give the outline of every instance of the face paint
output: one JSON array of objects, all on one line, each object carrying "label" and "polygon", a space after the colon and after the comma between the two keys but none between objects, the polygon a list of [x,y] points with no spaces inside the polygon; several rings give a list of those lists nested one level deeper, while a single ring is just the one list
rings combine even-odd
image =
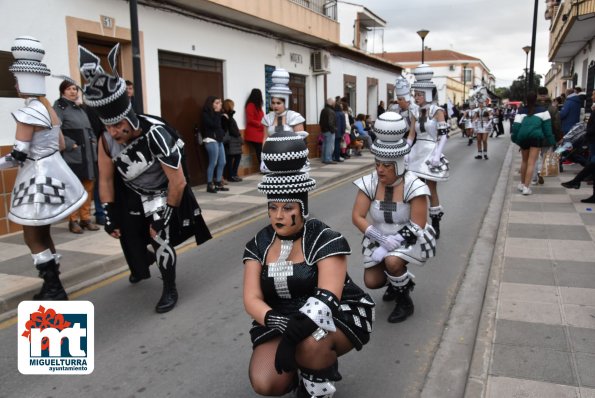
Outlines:
[{"label": "face paint", "polygon": [[296,215],[291,215],[292,222],[292,226],[295,226],[296,224]]}]

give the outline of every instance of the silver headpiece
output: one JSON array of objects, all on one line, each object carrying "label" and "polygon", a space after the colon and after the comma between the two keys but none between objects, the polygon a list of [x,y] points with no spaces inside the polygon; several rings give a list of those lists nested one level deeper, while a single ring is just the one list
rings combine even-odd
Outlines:
[{"label": "silver headpiece", "polygon": [[374,155],[377,162],[394,162],[396,166],[396,171],[397,175],[402,175],[405,171],[404,160],[404,156],[410,152],[410,147],[403,138],[409,130],[407,123],[399,113],[389,111],[384,113],[378,117],[374,124],[374,131],[376,138],[370,150]]},{"label": "silver headpiece", "polygon": [[434,73],[432,69],[429,65],[425,64],[421,64],[413,71],[416,81],[411,86],[414,91],[420,91],[424,92],[425,96],[426,102],[430,103],[433,102],[433,93],[436,88],[435,84],[431,81]]},{"label": "silver headpiece", "polygon": [[398,97],[404,97],[406,101],[409,101],[411,97],[411,87],[409,82],[404,76],[400,75],[396,78],[395,87],[395,93],[394,91],[395,98]]},{"label": "silver headpiece", "polygon": [[292,93],[288,86],[289,80],[289,73],[284,69],[280,68],[276,68],[272,75],[272,81],[273,85],[268,91],[271,97],[280,98],[284,99],[285,103],[285,108],[289,109],[290,106],[289,101],[290,96]]}]

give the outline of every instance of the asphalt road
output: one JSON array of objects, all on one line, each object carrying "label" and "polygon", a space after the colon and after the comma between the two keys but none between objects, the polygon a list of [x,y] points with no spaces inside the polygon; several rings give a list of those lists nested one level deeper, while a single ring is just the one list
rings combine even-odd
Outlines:
[{"label": "asphalt road", "polygon": [[[249,384],[247,370],[251,349],[249,334],[250,320],[242,307],[242,247],[267,221],[263,216],[248,223],[231,228],[201,247],[186,251],[179,256],[178,275],[179,304],[174,311],[159,316],[153,309],[162,290],[157,268],[152,268],[153,278],[131,286],[123,275],[86,292],[76,299],[89,300],[95,305],[95,371],[89,376],[23,376],[17,370],[17,336],[16,325],[0,330],[0,397],[56,397],[63,396],[115,397],[256,397]],[[507,136],[490,140],[490,160],[475,160],[476,147],[467,147],[466,141],[459,136],[452,138],[445,151],[451,163],[451,179],[439,187],[439,194],[445,210],[437,256],[422,267],[411,266],[417,285],[412,295],[415,305],[415,315],[402,324],[387,324],[386,319],[393,305],[381,302],[382,290],[371,293],[377,303],[377,317],[371,342],[359,352],[351,352],[339,360],[343,380],[338,383],[336,398],[357,397],[365,398],[414,397],[419,395],[444,328],[469,256],[496,183],[509,141]],[[344,234],[352,246],[353,253],[349,262],[349,272],[356,283],[363,285],[360,248],[361,234],[352,226],[350,212],[356,192],[355,186],[347,183],[311,196],[310,213]]]}]

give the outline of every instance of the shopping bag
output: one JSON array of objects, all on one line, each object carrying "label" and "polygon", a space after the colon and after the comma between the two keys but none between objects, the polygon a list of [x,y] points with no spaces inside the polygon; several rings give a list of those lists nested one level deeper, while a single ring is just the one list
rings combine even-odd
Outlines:
[{"label": "shopping bag", "polygon": [[540,173],[542,177],[549,176],[558,176],[559,172],[559,164],[560,156],[557,152],[549,151],[545,153],[543,158],[542,167]]}]

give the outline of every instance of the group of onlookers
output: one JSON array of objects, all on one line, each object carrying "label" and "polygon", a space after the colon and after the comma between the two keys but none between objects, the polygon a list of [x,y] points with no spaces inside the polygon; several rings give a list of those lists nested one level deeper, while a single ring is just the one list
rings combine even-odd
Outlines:
[{"label": "group of onlookers", "polygon": [[[539,86],[537,93],[531,92],[527,93],[526,106],[520,108],[512,126],[512,140],[520,146],[522,155],[521,171],[521,181],[517,188],[524,196],[532,193],[530,185],[543,184],[543,179],[540,173],[543,160],[548,152],[553,151],[554,147],[563,143],[565,136],[584,118],[584,114],[592,115],[594,108],[585,109],[585,96],[580,87],[566,90],[565,96],[552,100],[549,96],[547,88]],[[574,179],[561,184],[567,188],[579,188],[582,180],[589,178],[595,179],[595,123],[593,117],[589,117],[586,126],[585,140],[588,146],[588,153],[586,157],[579,155],[583,148],[575,148],[569,154],[568,161],[575,161],[585,167]],[[587,203],[595,203],[595,189],[593,195],[580,201]],[[595,89],[591,97],[595,103]],[[563,171],[562,162],[559,171]]]},{"label": "group of onlookers", "polygon": [[343,162],[348,159],[353,155],[357,156],[361,156],[363,148],[370,148],[374,139],[374,134],[371,127],[370,117],[368,115],[360,114],[353,116],[353,112],[348,102],[347,98],[338,97],[327,99],[325,105],[320,114],[319,121],[320,131],[319,142],[321,145],[321,156],[323,164],[332,164]]}]

